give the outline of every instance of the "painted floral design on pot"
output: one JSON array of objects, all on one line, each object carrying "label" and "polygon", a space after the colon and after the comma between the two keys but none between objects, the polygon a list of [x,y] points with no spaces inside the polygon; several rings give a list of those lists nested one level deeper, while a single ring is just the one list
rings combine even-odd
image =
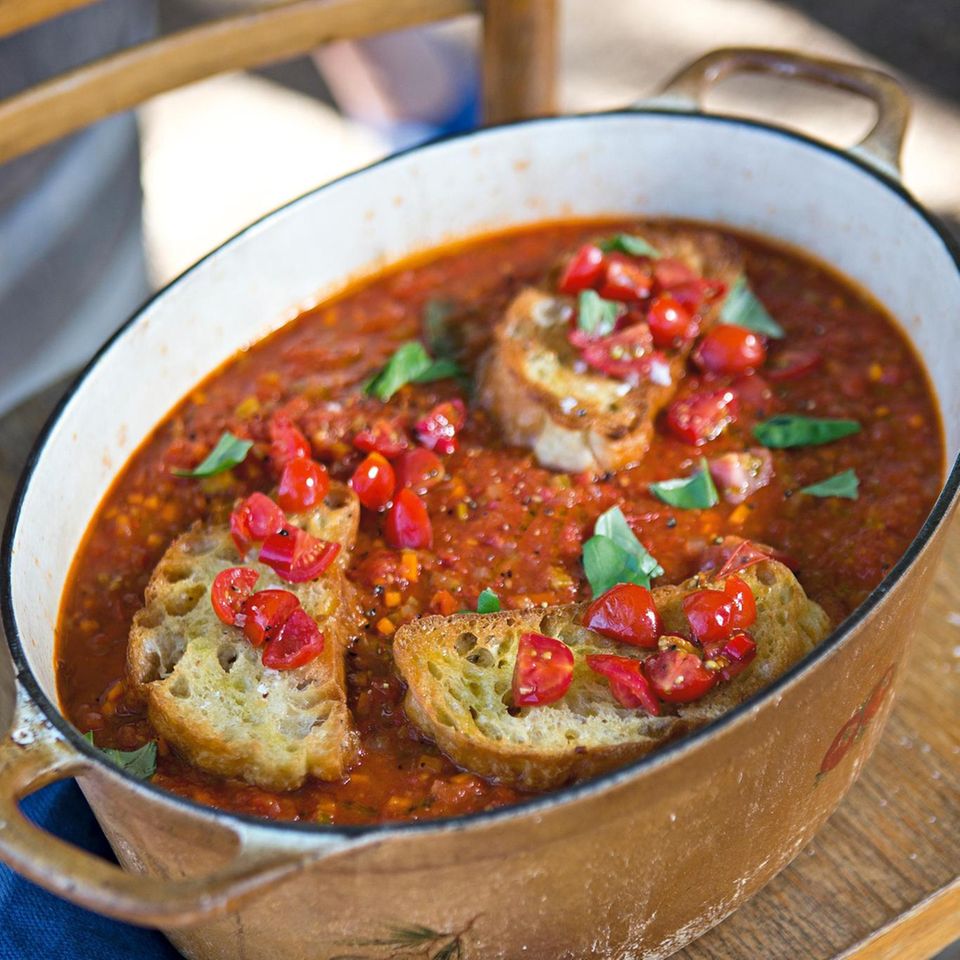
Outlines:
[{"label": "painted floral design on pot", "polygon": [[382,937],[349,941],[350,947],[365,948],[364,952],[338,954],[329,960],[464,960],[464,938],[476,921],[476,916],[468,925],[456,932],[442,932],[420,924],[398,925],[391,927]]},{"label": "painted floral design on pot", "polygon": [[818,780],[839,764],[850,748],[863,734],[871,721],[879,711],[891,689],[894,672],[894,667],[891,665],[876,684],[867,698],[845,724],[841,727],[823,758],[817,777]]}]

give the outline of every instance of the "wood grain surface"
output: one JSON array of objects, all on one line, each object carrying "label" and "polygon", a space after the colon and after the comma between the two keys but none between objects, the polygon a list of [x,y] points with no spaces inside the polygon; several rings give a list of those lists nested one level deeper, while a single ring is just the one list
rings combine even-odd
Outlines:
[{"label": "wood grain surface", "polygon": [[[720,925],[675,956],[684,960],[840,960],[925,960],[960,936],[960,613],[960,519],[954,527],[930,600],[914,641],[912,659],[883,738],[848,797],[808,847],[758,895]],[[61,382],[0,419],[0,510],[6,511],[20,469],[39,430],[67,384]]]}]

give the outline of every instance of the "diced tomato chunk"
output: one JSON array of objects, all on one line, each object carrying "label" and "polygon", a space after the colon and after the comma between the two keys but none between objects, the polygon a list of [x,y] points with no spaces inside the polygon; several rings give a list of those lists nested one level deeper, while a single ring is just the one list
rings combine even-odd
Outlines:
[{"label": "diced tomato chunk", "polygon": [[314,620],[300,607],[293,611],[274,637],[267,642],[262,655],[262,661],[265,667],[277,670],[293,669],[309,663],[322,653],[324,646],[324,637]]},{"label": "diced tomato chunk", "polygon": [[790,381],[807,375],[820,367],[823,360],[822,354],[814,349],[792,348],[778,354],[772,359],[766,369],[767,377],[774,382]]},{"label": "diced tomato chunk", "polygon": [[310,458],[312,454],[310,443],[304,435],[286,414],[276,414],[270,419],[269,430],[271,441],[270,457],[274,471],[278,474],[288,462],[300,458]]},{"label": "diced tomato chunk", "polygon": [[698,326],[690,310],[670,294],[661,294],[651,301],[647,314],[647,321],[655,346],[662,348],[678,347],[695,338],[698,332]]},{"label": "diced tomato chunk", "polygon": [[211,588],[211,603],[218,618],[224,623],[230,625],[235,624],[243,604],[253,591],[254,586],[259,577],[258,572],[248,567],[230,567],[217,574]]},{"label": "diced tomato chunk", "polygon": [[644,648],[655,649],[662,630],[662,624],[650,590],[635,584],[622,583],[613,587],[592,602],[584,614],[584,625],[601,634],[621,642]]},{"label": "diced tomato chunk", "polygon": [[700,589],[686,596],[683,601],[683,608],[693,634],[697,641],[705,643],[726,639],[733,628],[734,604],[733,598],[724,591],[708,589]]},{"label": "diced tomato chunk", "polygon": [[305,531],[295,527],[289,527],[268,537],[262,545],[259,556],[259,561],[271,567],[283,580],[295,583],[305,582],[316,579],[329,567],[340,551],[340,544],[336,542],[329,542],[313,536]]},{"label": "diced tomato chunk", "polygon": [[604,270],[604,255],[600,248],[592,244],[584,244],[571,259],[561,275],[558,286],[560,292],[565,294],[572,295],[586,289],[591,288],[600,280]]},{"label": "diced tomato chunk", "polygon": [[757,613],[755,598],[750,586],[743,580],[736,576],[730,576],[725,583],[724,592],[732,599],[732,613],[730,621],[731,627],[736,630],[745,630],[755,622]]},{"label": "diced tomato chunk", "polygon": [[654,261],[653,265],[654,279],[659,290],[671,290],[679,285],[697,281],[700,279],[694,271],[684,263],[678,260],[670,258],[661,258]]},{"label": "diced tomato chunk", "polygon": [[417,437],[424,447],[442,454],[452,454],[457,448],[459,443],[457,435],[466,422],[466,409],[462,400],[456,398],[437,405],[422,419],[416,425]]},{"label": "diced tomato chunk", "polygon": [[608,679],[612,695],[619,704],[628,709],[642,708],[651,715],[656,716],[660,714],[660,705],[643,670],[641,662],[635,659],[612,655],[597,654],[587,656],[586,661],[589,668]]},{"label": "diced tomato chunk", "polygon": [[297,458],[287,462],[282,471],[277,490],[277,500],[282,509],[290,513],[301,513],[319,504],[328,493],[330,482],[326,468],[312,459],[304,458]]},{"label": "diced tomato chunk", "polygon": [[410,443],[407,435],[401,424],[397,420],[378,419],[369,427],[357,433],[352,440],[355,447],[365,452],[375,452],[391,461],[410,448]]},{"label": "diced tomato chunk", "polygon": [[426,506],[421,498],[408,488],[403,488],[397,494],[387,516],[385,531],[386,539],[390,547],[399,548],[421,549],[430,547],[432,543],[432,526]]},{"label": "diced tomato chunk", "polygon": [[260,646],[273,637],[290,616],[300,605],[298,598],[288,590],[271,588],[255,592],[245,601],[237,618],[237,626],[241,626],[245,635],[254,646]]},{"label": "diced tomato chunk", "polygon": [[721,654],[723,664],[720,669],[719,674],[724,681],[728,681],[742,672],[755,659],[757,651],[757,644],[745,633],[737,633],[730,637],[722,649]]},{"label": "diced tomato chunk", "polygon": [[350,485],[357,495],[362,505],[372,510],[379,510],[386,506],[393,496],[396,486],[395,471],[389,462],[380,454],[375,452],[368,455],[354,472],[350,481]]},{"label": "diced tomato chunk", "polygon": [[607,257],[603,276],[598,292],[603,299],[625,302],[639,300],[649,296],[653,283],[652,273],[649,268],[625,256],[614,253]]},{"label": "diced tomato chunk", "polygon": [[512,688],[514,706],[539,706],[555,702],[563,697],[569,688],[573,677],[574,659],[572,651],[560,640],[533,632],[522,634],[519,641]]},{"label": "diced tomato chunk", "polygon": [[757,334],[745,328],[729,324],[718,324],[704,336],[694,351],[692,359],[703,370],[709,373],[724,375],[734,375],[757,369],[762,365],[766,357],[766,349],[762,340]]},{"label": "diced tomato chunk", "polygon": [[680,439],[690,444],[701,445],[719,436],[730,422],[735,420],[737,412],[737,398],[731,390],[726,390],[697,392],[675,400],[668,409],[666,420],[668,427]]},{"label": "diced tomato chunk", "polygon": [[421,447],[417,447],[400,455],[394,463],[397,485],[401,487],[408,487],[418,493],[423,493],[442,481],[444,476],[444,469],[443,464],[439,457],[431,451]]},{"label": "diced tomato chunk", "polygon": [[661,353],[653,350],[652,336],[646,323],[637,323],[617,333],[590,342],[583,348],[581,356],[589,366],[609,376],[624,380],[646,380],[666,386],[672,381],[668,359]]},{"label": "diced tomato chunk", "polygon": [[643,670],[655,693],[659,698],[668,702],[679,703],[691,702],[700,699],[717,683],[717,675],[708,669],[698,655],[674,648],[663,650],[643,661]]},{"label": "diced tomato chunk", "polygon": [[693,313],[697,312],[705,302],[714,302],[726,293],[726,285],[720,281],[698,278],[697,279],[672,285],[669,289],[668,294]]},{"label": "diced tomato chunk", "polygon": [[709,461],[709,470],[726,502],[737,504],[744,502],[755,492],[767,486],[773,478],[774,474],[773,460],[770,451],[765,448],[752,448],[742,452],[731,452]]},{"label": "diced tomato chunk", "polygon": [[276,503],[263,493],[255,492],[249,496],[234,509],[230,518],[230,528],[233,539],[241,556],[245,555],[255,543],[261,542],[270,535],[282,529],[286,522],[285,514]]}]

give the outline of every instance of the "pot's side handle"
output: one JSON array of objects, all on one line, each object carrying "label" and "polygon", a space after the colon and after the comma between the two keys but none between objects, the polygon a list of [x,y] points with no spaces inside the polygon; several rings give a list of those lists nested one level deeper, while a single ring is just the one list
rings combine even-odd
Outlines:
[{"label": "pot's side handle", "polygon": [[222,870],[204,877],[164,880],[131,873],[56,838],[29,822],[19,810],[18,801],[48,784],[90,770],[95,763],[71,746],[38,710],[18,682],[16,686],[17,708],[9,733],[0,742],[0,859],[28,879],[77,905],[130,923],[168,928],[183,926],[227,912],[247,897],[300,870],[312,859],[303,853],[259,853],[238,834],[238,856]]},{"label": "pot's side handle", "polygon": [[857,93],[873,101],[877,109],[877,119],[872,129],[850,152],[897,179],[901,179],[900,154],[910,112],[910,99],[900,83],[888,74],[873,68],[806,55],[795,52],[765,48],[723,48],[711,52],[685,67],[666,84],[660,94],[641,105],[648,107],[702,109],[704,97],[709,88],[727,76],[746,72],[770,74],[785,78],[796,78]]}]

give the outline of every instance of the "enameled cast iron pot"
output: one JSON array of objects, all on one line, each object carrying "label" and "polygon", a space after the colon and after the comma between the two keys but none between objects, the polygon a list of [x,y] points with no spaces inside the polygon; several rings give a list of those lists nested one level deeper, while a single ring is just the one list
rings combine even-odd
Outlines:
[{"label": "enameled cast iron pot", "polygon": [[[623,112],[536,120],[477,132],[400,155],[318,190],[260,221],[201,262],[150,302],[101,352],[51,419],[27,467],[8,523],[3,554],[3,619],[13,661],[0,663],[0,857],[31,879],[83,906],[130,921],[159,926],[192,959],[385,958],[417,947],[434,958],[664,957],[717,923],[791,860],[837,806],[878,739],[918,610],[932,576],[960,481],[960,466],[954,465],[935,507],[906,554],[866,601],[818,650],[765,691],[706,729],[613,773],[512,808],[447,821],[351,828],[269,823],[204,808],[120,773],[87,744],[58,712],[54,673],[54,628],[68,567],[89,521],[119,468],[169,409],[212,369],[345,281],[404,255],[489,229],[558,217],[604,215],[671,215],[728,224],[776,237],[814,253],[872,292],[902,323],[929,370],[944,416],[949,464],[960,448],[960,379],[952,344],[960,308],[959,256],[941,229],[899,185],[896,164],[907,111],[903,91],[884,74],[782,52],[718,51],[683,71],[656,102]],[[849,154],[772,126],[698,112],[700,90],[732,69],[795,75],[860,92],[877,102],[879,119],[868,138]],[[61,843],[28,823],[17,811],[17,799],[54,780],[75,774],[127,873]]]}]

